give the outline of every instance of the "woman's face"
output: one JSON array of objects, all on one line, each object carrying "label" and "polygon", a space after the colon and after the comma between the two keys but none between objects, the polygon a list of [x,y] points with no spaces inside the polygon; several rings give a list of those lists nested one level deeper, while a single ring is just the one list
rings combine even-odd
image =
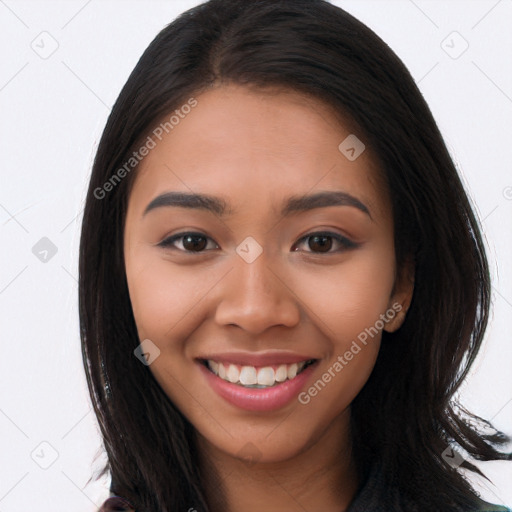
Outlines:
[{"label": "woman's face", "polygon": [[[148,367],[165,392],[211,447],[238,458],[256,453],[261,462],[285,460],[313,446],[332,428],[347,425],[351,403],[370,375],[378,353],[382,329],[397,330],[402,317],[396,311],[409,302],[411,290],[397,282],[390,200],[370,157],[370,150],[351,138],[338,148],[352,132],[339,124],[327,105],[292,92],[256,92],[240,86],[228,85],[197,95],[195,108],[182,110],[178,124],[150,134],[156,144],[140,164],[129,200],[124,246],[127,280],[138,333],[150,363]],[[185,194],[178,202],[165,197],[146,210],[155,198],[169,192]],[[205,367],[205,360],[212,360],[211,366],[220,376]],[[192,199],[193,193],[215,199]],[[248,387],[258,383],[266,388]]]}]

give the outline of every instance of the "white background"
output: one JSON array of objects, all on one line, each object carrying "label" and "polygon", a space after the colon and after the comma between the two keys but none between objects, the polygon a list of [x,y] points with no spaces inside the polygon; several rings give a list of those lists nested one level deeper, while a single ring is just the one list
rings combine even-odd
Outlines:
[{"label": "white background", "polygon": [[[0,39],[3,59],[0,69],[1,145],[0,234],[1,238],[0,295],[2,357],[0,361],[0,512],[61,511],[92,512],[108,497],[109,478],[86,485],[103,456],[93,464],[94,455],[101,452],[101,441],[89,402],[81,361],[77,306],[77,269],[79,232],[85,193],[95,150],[109,111],[126,79],[147,45],[166,24],[199,1],[42,1],[0,0]],[[433,1],[409,0],[383,1],[341,0],[334,2],[368,25],[389,44],[410,70],[432,110],[477,209],[487,241],[493,277],[494,308],[484,347],[461,398],[466,406],[512,435],[512,267],[512,0]],[[471,477],[488,501],[512,506],[512,462],[477,463],[496,485]],[[32,252],[33,246],[45,236],[57,247],[57,253],[44,264]],[[49,51],[58,44],[56,52],[44,59],[37,52]],[[466,40],[470,47],[459,57]]]}]

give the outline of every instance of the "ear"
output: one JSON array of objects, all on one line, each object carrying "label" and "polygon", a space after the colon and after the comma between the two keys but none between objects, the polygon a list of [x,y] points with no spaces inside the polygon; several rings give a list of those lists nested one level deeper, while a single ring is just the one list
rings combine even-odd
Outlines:
[{"label": "ear", "polygon": [[[396,278],[392,293],[388,305],[388,318],[383,329],[387,332],[395,332],[400,328],[405,320],[407,312],[410,306],[412,299],[414,287],[414,262],[410,257],[399,271],[399,274]],[[391,312],[393,310],[396,314],[393,316]]]}]

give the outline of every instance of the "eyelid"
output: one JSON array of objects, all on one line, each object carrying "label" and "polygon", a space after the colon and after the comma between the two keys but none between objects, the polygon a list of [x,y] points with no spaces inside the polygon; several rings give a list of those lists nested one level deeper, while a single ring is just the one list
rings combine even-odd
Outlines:
[{"label": "eyelid", "polygon": [[330,231],[325,230],[321,230],[308,233],[299,239],[294,246],[314,236],[327,236],[335,239],[343,248],[339,250],[333,251],[329,251],[324,253],[320,252],[308,251],[304,251],[307,253],[316,255],[329,254],[337,254],[346,250],[352,249],[357,247],[361,244],[355,242],[347,237],[338,233]]},{"label": "eyelid", "polygon": [[159,247],[166,249],[172,250],[176,250],[185,254],[203,254],[209,251],[208,250],[198,251],[188,251],[176,248],[172,245],[175,241],[180,239],[188,235],[197,236],[205,238],[212,241],[218,246],[218,244],[210,237],[203,232],[193,231],[183,231],[176,234],[166,237],[160,242],[156,244]]},{"label": "eyelid", "polygon": [[[310,232],[302,236],[294,243],[293,247],[294,247],[315,236],[327,236],[335,239],[343,248],[333,251],[321,252],[307,251],[303,251],[308,254],[321,255],[338,254],[345,251],[359,247],[361,244],[356,242],[345,236],[338,233],[326,230],[319,230]],[[210,251],[206,249],[201,251],[189,251],[176,248],[171,244],[187,235],[202,237],[214,242],[219,247],[217,243],[210,237],[203,232],[193,231],[184,231],[165,238],[156,245],[165,249],[176,250],[185,254],[204,254]]]}]

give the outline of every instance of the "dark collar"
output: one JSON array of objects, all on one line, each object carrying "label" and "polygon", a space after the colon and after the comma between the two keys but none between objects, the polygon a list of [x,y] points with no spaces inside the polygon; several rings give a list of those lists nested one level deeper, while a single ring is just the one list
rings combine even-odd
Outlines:
[{"label": "dark collar", "polygon": [[375,463],[372,467],[366,479],[360,487],[356,495],[345,512],[390,512],[390,509],[385,505],[386,499],[382,494],[383,486],[380,464]]},{"label": "dark collar", "polygon": [[[403,505],[399,490],[395,487],[385,484],[382,474],[381,464],[375,463],[372,467],[365,481],[360,485],[359,490],[347,509],[346,512],[399,512],[411,510],[415,508],[413,504],[408,505]],[[483,501],[475,496],[475,504],[471,511],[466,510],[463,512],[512,512],[512,510],[504,506],[496,505]],[[457,512],[461,509],[453,509],[453,512]]]}]

